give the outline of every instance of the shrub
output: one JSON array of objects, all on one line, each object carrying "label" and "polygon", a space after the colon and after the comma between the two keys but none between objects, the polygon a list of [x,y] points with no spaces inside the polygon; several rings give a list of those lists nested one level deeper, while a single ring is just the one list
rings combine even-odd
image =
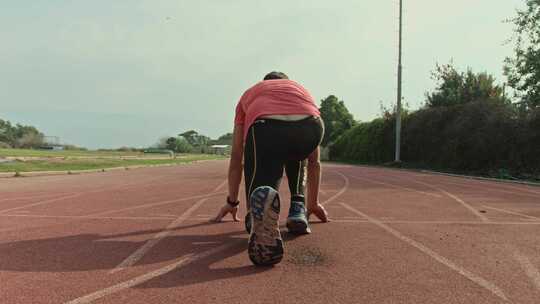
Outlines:
[{"label": "shrub", "polygon": [[[406,162],[430,167],[455,171],[488,174],[495,172],[508,172],[513,175],[538,175],[540,171],[540,108],[520,116],[514,106],[489,99],[463,104],[425,108],[411,113],[403,118],[402,143],[402,159]],[[331,148],[331,159],[368,163],[385,163],[393,160],[394,142],[394,117],[377,118],[370,123],[361,123],[341,136]]]}]

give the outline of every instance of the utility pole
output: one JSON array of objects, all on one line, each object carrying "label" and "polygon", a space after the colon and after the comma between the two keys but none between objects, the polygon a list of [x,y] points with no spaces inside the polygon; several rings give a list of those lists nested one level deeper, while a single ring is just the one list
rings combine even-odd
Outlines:
[{"label": "utility pole", "polygon": [[402,92],[402,32],[403,10],[403,0],[399,0],[399,44],[398,67],[398,76],[397,97],[396,120],[396,131],[395,154],[395,162],[401,162],[401,128]]}]

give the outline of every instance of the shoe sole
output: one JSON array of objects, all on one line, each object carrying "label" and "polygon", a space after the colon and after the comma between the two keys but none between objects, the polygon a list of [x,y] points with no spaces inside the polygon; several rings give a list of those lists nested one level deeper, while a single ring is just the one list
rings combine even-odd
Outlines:
[{"label": "shoe sole", "polygon": [[251,226],[251,231],[248,246],[248,253],[250,259],[254,265],[268,266],[281,262],[284,252],[283,241],[279,229],[279,225],[280,201],[278,192],[270,187],[260,187],[254,190],[250,198]]},{"label": "shoe sole", "polygon": [[287,219],[286,226],[288,229],[289,233],[296,234],[309,234],[311,233],[311,229],[309,227],[307,222],[300,219]]}]

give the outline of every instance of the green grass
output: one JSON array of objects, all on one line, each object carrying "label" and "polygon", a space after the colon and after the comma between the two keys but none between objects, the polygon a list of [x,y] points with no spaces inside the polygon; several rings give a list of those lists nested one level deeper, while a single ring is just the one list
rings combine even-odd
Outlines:
[{"label": "green grass", "polygon": [[0,163],[0,172],[20,172],[43,171],[64,171],[79,170],[102,169],[130,166],[145,165],[179,164],[202,160],[224,159],[223,156],[214,155],[192,154],[187,155],[181,155],[174,159],[111,159],[103,158],[81,159],[73,158],[44,160],[20,161],[5,163]]},{"label": "green grass", "polygon": [[69,150],[58,151],[48,150],[17,149],[0,149],[0,157],[8,157],[6,156],[15,157],[111,157],[134,156],[141,156],[145,154],[138,152],[132,152],[110,151],[91,151]]}]

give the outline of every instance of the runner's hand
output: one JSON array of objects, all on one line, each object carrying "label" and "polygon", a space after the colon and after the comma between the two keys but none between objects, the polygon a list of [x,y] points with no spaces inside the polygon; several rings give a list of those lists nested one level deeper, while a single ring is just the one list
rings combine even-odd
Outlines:
[{"label": "runner's hand", "polygon": [[308,220],[311,214],[313,214],[320,220],[323,222],[329,222],[331,221],[328,216],[328,213],[323,206],[319,203],[316,203],[318,204],[312,207],[308,207]]},{"label": "runner's hand", "polygon": [[239,210],[238,206],[234,207],[233,207],[227,203],[225,203],[225,204],[220,210],[215,218],[211,219],[211,221],[216,222],[221,222],[224,217],[230,212],[235,222],[239,222],[240,221],[238,217],[237,218],[238,208]]}]

